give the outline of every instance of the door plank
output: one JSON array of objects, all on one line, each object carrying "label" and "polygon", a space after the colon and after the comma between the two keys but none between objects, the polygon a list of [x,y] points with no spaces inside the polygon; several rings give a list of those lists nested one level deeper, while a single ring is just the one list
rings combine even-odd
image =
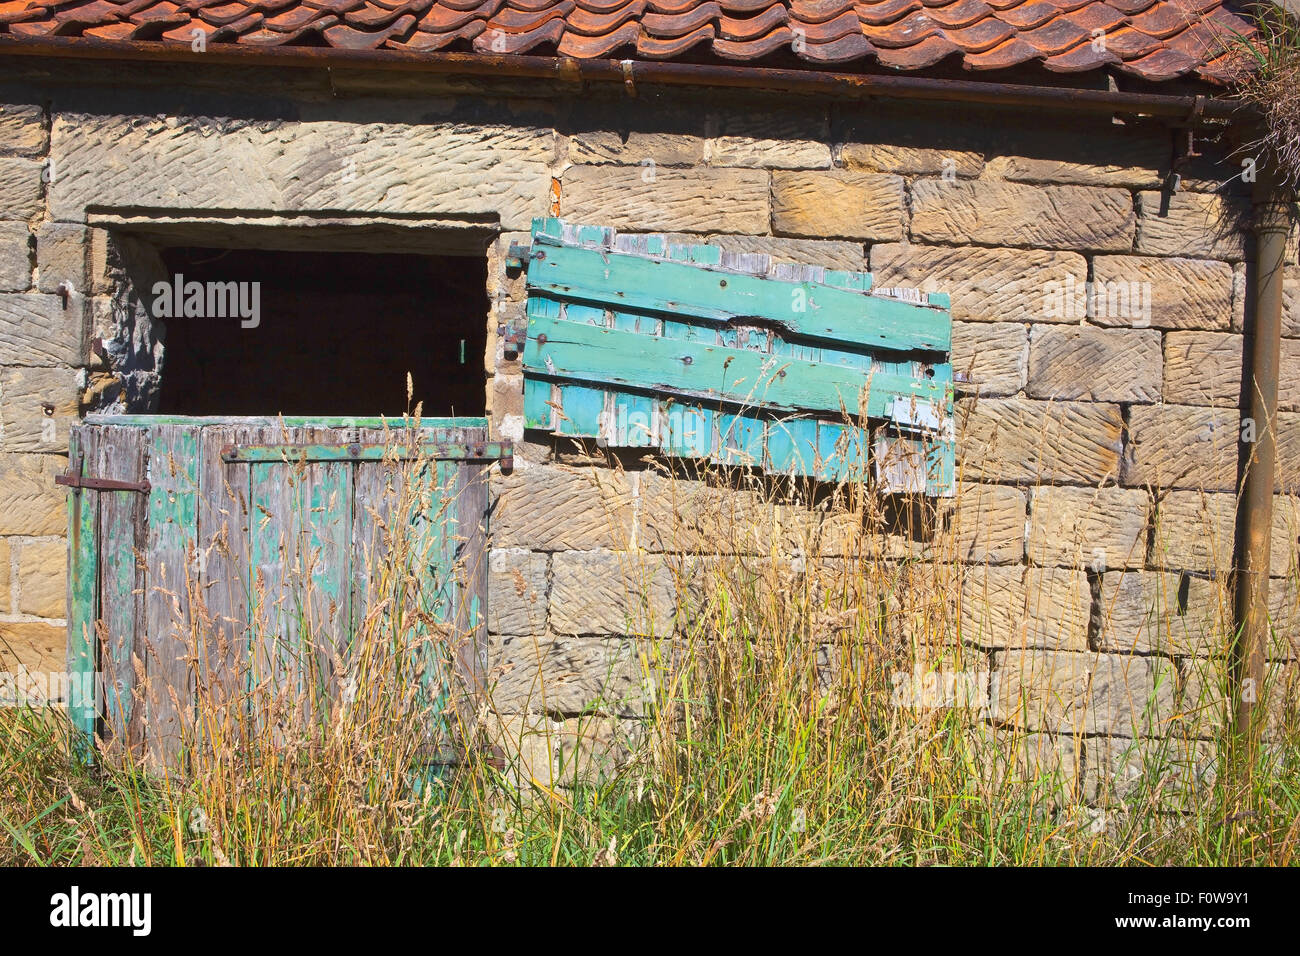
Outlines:
[{"label": "door plank", "polygon": [[[74,751],[84,760],[92,757],[100,710],[97,674],[97,640],[95,624],[97,616],[98,548],[97,530],[99,494],[89,489],[68,488],[69,539],[69,560],[67,590],[68,612],[68,658],[69,684],[68,715],[72,726]],[[73,428],[69,451],[70,470],[82,476],[92,474],[98,445],[98,434],[83,428]]]},{"label": "door plank", "polygon": [[189,588],[196,583],[193,572],[196,547],[199,450],[197,425],[163,424],[153,428],[148,470],[152,488],[149,495],[148,582],[145,597],[147,691],[145,697],[148,725],[146,733],[146,759],[154,768],[177,768],[193,700],[190,660],[193,654],[190,611]]},{"label": "door plank", "polygon": [[[100,601],[103,642],[100,659],[105,689],[103,707],[105,744],[113,750],[128,748],[137,756],[141,756],[144,734],[143,689],[138,676],[144,672],[146,655],[143,642],[145,632],[144,599],[147,587],[147,568],[144,558],[148,545],[147,530],[149,495],[131,491],[103,491],[98,494],[100,505]],[[95,468],[97,476],[124,481],[143,481],[146,475],[147,437],[143,429],[110,426],[98,429],[99,445]]]}]

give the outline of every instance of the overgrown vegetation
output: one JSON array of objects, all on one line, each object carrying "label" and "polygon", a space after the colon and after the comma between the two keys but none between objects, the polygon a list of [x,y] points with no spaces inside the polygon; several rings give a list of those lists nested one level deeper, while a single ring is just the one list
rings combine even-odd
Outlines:
[{"label": "overgrown vegetation", "polygon": [[1300,22],[1291,11],[1271,2],[1260,2],[1249,5],[1258,31],[1256,36],[1247,38],[1237,32],[1224,38],[1224,45],[1233,55],[1228,62],[1228,72],[1234,92],[1260,111],[1263,117],[1262,132],[1245,146],[1244,154],[1257,157],[1272,157],[1287,185],[1293,188],[1300,186]]},{"label": "overgrown vegetation", "polygon": [[[1290,710],[1279,707],[1251,774],[1222,767],[1222,694],[1161,712],[1158,741],[1025,733],[989,683],[987,655],[957,638],[963,565],[979,513],[960,506],[902,512],[855,482],[825,494],[727,471],[694,476],[648,472],[666,498],[660,533],[679,600],[669,629],[645,596],[657,571],[629,550],[627,621],[630,631],[674,636],[640,643],[638,681],[609,679],[583,714],[562,719],[461,710],[445,734],[460,741],[464,763],[432,773],[423,761],[453,685],[434,651],[464,638],[447,623],[455,617],[429,601],[419,524],[394,516],[440,513],[449,503],[417,461],[393,487],[398,502],[368,550],[370,597],[350,647],[331,650],[310,596],[312,555],[292,568],[299,587],[285,605],[258,591],[249,661],[222,694],[202,689],[184,731],[189,767],[184,775],[151,772],[145,753],[109,740],[92,766],[72,759],[64,717],[47,709],[0,710],[0,864],[220,865],[795,864],[1292,864],[1300,844],[1300,736]],[[192,666],[201,674],[222,630],[192,588]],[[1221,616],[1208,616],[1210,648],[1227,648],[1230,636]],[[1201,660],[1207,684],[1222,679],[1221,657]],[[1186,626],[1173,609],[1162,632]],[[1171,661],[1166,680],[1188,683]]]}]

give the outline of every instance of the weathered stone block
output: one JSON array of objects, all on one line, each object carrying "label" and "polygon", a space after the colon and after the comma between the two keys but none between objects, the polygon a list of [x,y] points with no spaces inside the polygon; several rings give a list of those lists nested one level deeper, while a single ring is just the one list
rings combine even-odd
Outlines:
[{"label": "weathered stone block", "polygon": [[43,110],[40,106],[32,104],[0,104],[0,154],[34,157],[44,153],[48,143],[48,136],[45,128]]},{"label": "weathered stone block", "polygon": [[547,575],[548,555],[519,548],[503,549],[494,547],[489,555],[488,594],[488,630],[494,634],[525,635],[540,635],[546,628],[548,594]]},{"label": "weathered stone block", "polygon": [[1227,263],[1208,260],[1138,256],[1097,256],[1094,260],[1093,308],[1089,312],[1096,324],[1106,326],[1150,326],[1167,329],[1226,330],[1230,325],[1233,306],[1233,267]]},{"label": "weathered stone block", "polygon": [[829,144],[829,125],[824,114],[814,111],[796,110],[745,114],[726,113],[717,123],[717,136],[709,141],[706,147],[708,162],[715,166],[736,166],[777,169],[825,169],[831,165],[831,150]]},{"label": "weathered stone block", "polygon": [[644,721],[595,716],[586,716],[555,720],[543,715],[491,715],[484,730],[488,738],[506,757],[506,779],[517,789],[541,788],[545,790],[599,782],[610,777],[620,768],[635,758],[644,741],[645,731]]},{"label": "weathered stone block", "polygon": [[1228,493],[1204,493],[1197,491],[1173,491],[1165,494],[1157,501],[1155,522],[1152,538],[1151,563],[1154,567],[1188,571],[1209,572],[1224,575],[1230,572],[1234,539],[1235,495]]},{"label": "weathered stone block", "polygon": [[992,157],[987,164],[986,176],[1019,182],[1147,188],[1157,188],[1162,182],[1162,169],[1168,163],[1168,143],[1158,136],[1114,135],[1092,137],[1075,130],[1060,133],[1037,130],[1031,137],[1022,132],[1017,143],[999,144],[1004,149],[1035,147],[1040,155],[1005,154]]},{"label": "weathered stone block", "polygon": [[66,309],[61,298],[57,295],[0,293],[0,364],[80,364],[85,350],[86,300],[78,295],[69,296]]},{"label": "weathered stone block", "polygon": [[12,220],[29,220],[41,213],[45,205],[42,193],[41,164],[32,160],[17,158],[0,158],[0,216]]},{"label": "weathered stone block", "polygon": [[38,272],[38,291],[48,293],[57,293],[62,282],[70,283],[73,290],[84,294],[88,292],[90,284],[87,274],[88,233],[85,227],[77,224],[46,222],[39,227],[36,234],[36,249]]},{"label": "weathered stone block", "polygon": [[[356,212],[498,217],[503,230],[528,230],[532,217],[546,215],[556,143],[552,129],[524,124],[478,124],[449,121],[411,124],[335,121],[285,123],[190,116],[182,118],[64,112],[53,116],[50,147],[57,175],[49,187],[50,218],[66,222],[84,222],[86,206],[192,209],[231,208],[231,197],[239,197],[239,208],[291,212],[331,209]],[[141,176],[142,168],[167,169],[169,175]]]},{"label": "weathered stone block", "polygon": [[1078,734],[1108,734],[1116,736],[1137,736],[1158,730],[1173,713],[1176,677],[1173,663],[1164,659],[1095,653],[1034,650],[1008,650],[994,654],[995,718],[1028,730],[1045,730]]},{"label": "weathered stone block", "polygon": [[553,630],[563,634],[668,636],[673,632],[676,614],[676,589],[672,570],[662,557],[638,552],[588,551],[558,553],[553,557],[550,602],[550,620]]},{"label": "weathered stone block", "polygon": [[953,322],[951,361],[954,370],[965,372],[976,385],[978,394],[983,397],[1014,395],[1025,385],[1029,352],[1028,334],[1024,326],[1016,323]]},{"label": "weathered stone block", "polygon": [[1149,255],[1240,261],[1245,257],[1245,225],[1248,221],[1248,203],[1214,194],[1182,191],[1171,196],[1163,192],[1151,191],[1138,193],[1138,218],[1136,252]]},{"label": "weathered stone block", "polygon": [[763,233],[769,229],[769,175],[766,171],[741,169],[688,169],[582,166],[574,166],[563,172],[561,209],[565,218],[579,222],[594,222],[630,231],[653,231]]},{"label": "weathered stone block", "polygon": [[[1185,736],[1211,738],[1220,735],[1231,716],[1230,703],[1232,696],[1228,660],[1221,658],[1190,658],[1183,661],[1183,678],[1180,699],[1178,727]],[[1300,670],[1294,661],[1271,661],[1266,664],[1263,684],[1255,689],[1256,704],[1264,709],[1263,726],[1265,740],[1275,737],[1279,731],[1289,726],[1294,731],[1300,718]]]},{"label": "weathered stone block", "polygon": [[1029,364],[1026,392],[1032,397],[1062,400],[1080,399],[1119,402],[1144,402],[1157,400],[1160,395],[1162,361],[1160,332],[1153,330],[1109,330],[1073,327],[1036,326],[1030,333]]},{"label": "weathered stone block", "polygon": [[625,716],[643,716],[654,705],[654,689],[662,684],[666,661],[656,665],[656,642],[594,637],[581,637],[540,633],[528,636],[503,636],[494,656],[499,656],[488,674],[493,709],[501,713],[579,714],[600,712]]},{"label": "weathered stone block", "polygon": [[1073,799],[1077,796],[1082,770],[1082,740],[1067,734],[1029,733],[981,724],[969,729],[965,734],[979,760],[979,765],[988,784],[996,790],[1004,786],[1030,785],[1041,792],[1052,792],[1057,799]]},{"label": "weathered stone block", "polygon": [[857,272],[866,270],[866,261],[864,245],[858,242],[753,236],[710,235],[705,242],[719,247],[728,253],[769,255],[774,262],[784,262]]},{"label": "weathered stone block", "polygon": [[27,541],[22,544],[18,555],[19,603],[18,609],[21,613],[48,618],[61,618],[65,616],[67,546],[65,540],[51,541]]},{"label": "weathered stone block", "polygon": [[1171,572],[1119,570],[1102,574],[1098,623],[1098,645],[1102,650],[1123,653],[1160,653],[1178,655],[1226,654],[1228,643],[1224,611],[1230,611],[1230,600],[1221,581]]},{"label": "weathered stone block", "polygon": [[1230,490],[1235,489],[1239,425],[1237,413],[1231,410],[1178,405],[1134,406],[1130,414],[1129,433],[1122,478],[1124,485],[1209,490]]},{"label": "weathered stone block", "polygon": [[1090,591],[1086,573],[1059,568],[1026,568],[1018,566],[990,566],[969,569],[963,579],[961,594],[961,639],[983,647],[1002,648],[1041,647],[1059,649],[1087,650]]},{"label": "weathered stone block", "polygon": [[978,177],[984,167],[983,155],[975,151],[954,149],[950,150],[896,145],[887,143],[861,143],[852,142],[841,145],[840,161],[847,168],[916,176],[944,176],[966,178]]},{"label": "weathered stone block", "polygon": [[1142,567],[1147,553],[1147,525],[1151,502],[1149,494],[1141,489],[1055,487],[1041,486],[1032,490],[1028,559],[1035,564],[1099,571],[1109,568]]},{"label": "weathered stone block", "polygon": [[1066,482],[1097,486],[1118,473],[1123,422],[1118,405],[1071,402],[1046,402],[1015,398],[962,401],[964,416],[959,414],[958,455],[963,459],[963,474],[970,478],[1015,483]]},{"label": "weathered stone block", "polygon": [[638,166],[653,171],[655,166],[688,166],[703,162],[705,155],[705,139],[701,136],[684,133],[668,133],[637,131],[629,131],[626,135],[610,128],[575,133],[568,138],[568,161],[578,164],[614,164]]},{"label": "weathered stone block", "polygon": [[0,535],[50,535],[66,533],[67,524],[65,491],[54,483],[54,476],[67,469],[67,456],[0,453]]},{"label": "weathered stone block", "polygon": [[29,245],[29,233],[26,224],[21,222],[0,222],[0,291],[22,291],[29,288],[31,283],[31,263]]},{"label": "weathered stone block", "polygon": [[1103,737],[1087,738],[1084,744],[1084,797],[1099,806],[1114,807],[1132,803],[1146,813],[1154,806],[1167,811],[1185,811],[1199,806],[1210,798],[1218,772],[1218,760],[1213,746],[1209,741],[1180,739],[1176,736],[1152,738]]},{"label": "weathered stone block", "polygon": [[903,237],[904,223],[903,181],[901,177],[869,173],[832,171],[824,172],[777,172],[772,173],[773,231],[785,235],[815,238],[854,238],[872,241],[896,241]]},{"label": "weathered stone block", "polygon": [[[1243,336],[1234,333],[1196,332],[1169,332],[1165,338],[1165,369],[1164,398],[1167,402],[1190,405],[1238,406],[1240,400]],[[1278,400],[1280,408],[1291,411],[1300,410],[1300,340],[1284,339],[1281,346],[1281,365]]]},{"label": "weathered stone block", "polygon": [[880,287],[914,287],[929,292],[945,292],[951,295],[951,313],[955,321],[1010,322],[1076,322],[1084,316],[1083,310],[1071,318],[1058,308],[1057,291],[1068,285],[1084,290],[1087,277],[1087,261],[1077,253],[1024,249],[997,249],[978,247],[949,248],[906,243],[873,244],[869,254],[875,284]]},{"label": "weathered stone block", "polygon": [[0,536],[0,612],[11,612],[13,608],[11,598],[11,554],[10,539]]},{"label": "weathered stone block", "polygon": [[623,476],[607,469],[571,469],[549,465],[523,464],[518,461],[511,475],[492,475],[492,494],[495,509],[492,516],[493,546],[499,548],[514,547],[545,551],[605,549],[626,548],[633,539],[632,490]]},{"label": "weathered stone block", "polygon": [[1004,246],[1030,246],[1105,251],[1125,251],[1131,247],[1136,222],[1131,196],[1126,190],[1075,186],[1037,186],[991,180],[962,181],[920,180],[912,183],[912,238],[926,241]]},{"label": "weathered stone block", "polygon": [[958,560],[976,564],[1003,564],[1020,562],[1024,555],[1026,516],[1026,494],[1018,488],[972,482],[960,482],[953,504],[949,530]]},{"label": "weathered stone block", "polygon": [[[769,554],[774,547],[784,552],[808,551],[815,533],[818,516],[809,506],[786,504],[768,500],[754,489],[740,489],[694,480],[678,475],[670,476],[644,470],[636,474],[638,502],[638,546],[656,552],[676,552],[690,554]],[[840,553],[833,550],[822,553]]]},{"label": "weathered stone block", "polygon": [[[0,622],[0,671],[14,673],[23,668],[36,679],[26,687],[16,687],[17,692],[32,695],[31,702],[56,702],[66,697],[66,679],[61,679],[66,671],[67,642],[65,627],[35,622]],[[54,691],[55,701],[49,699],[48,691]]]},{"label": "weathered stone block", "polygon": [[77,370],[69,368],[19,368],[0,369],[0,440],[7,451],[59,451],[68,448],[68,430],[78,419],[80,409]]}]

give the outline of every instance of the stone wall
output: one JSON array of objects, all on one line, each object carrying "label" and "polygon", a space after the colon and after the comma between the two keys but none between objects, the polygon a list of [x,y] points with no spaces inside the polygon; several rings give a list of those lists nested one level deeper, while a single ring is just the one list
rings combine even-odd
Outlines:
[{"label": "stone wall", "polygon": [[[123,223],[219,224],[269,234],[382,225],[393,233],[490,230],[487,395],[496,430],[521,442],[516,472],[495,478],[490,613],[497,709],[543,777],[565,753],[603,752],[640,733],[647,648],[663,650],[678,631],[668,528],[681,517],[749,507],[742,497],[686,482],[676,488],[634,462],[624,471],[522,432],[522,367],[504,351],[497,329],[522,315],[523,280],[505,271],[504,250],[556,202],[560,216],[634,232],[661,232],[790,261],[874,272],[875,283],[951,293],[955,364],[979,384],[958,403],[960,494],[953,531],[963,565],[952,599],[953,634],[992,670],[993,718],[1044,737],[1033,753],[1067,761],[1091,793],[1130,756],[1110,743],[1166,727],[1218,692],[1223,648],[1205,645],[1203,621],[1221,620],[1229,605],[1222,584],[1231,556],[1249,211],[1241,163],[1215,141],[1197,141],[1205,156],[1181,167],[1179,191],[1167,190],[1176,137],[1158,124],[920,105],[895,108],[709,94],[560,97],[534,87],[495,93],[359,74],[264,76],[146,67],[112,80],[101,68],[67,63],[56,79],[23,68],[0,94],[0,638],[20,660],[48,668],[62,662],[62,493],[51,484],[65,457],[68,426],[125,368],[91,344],[107,340],[144,357],[126,367],[148,377],[154,338],[123,321],[132,306],[112,249]],[[1300,269],[1288,265],[1274,564],[1278,667],[1297,655],[1295,490],[1300,434]],[[755,552],[781,555],[786,531],[813,518],[794,513],[757,519]],[[558,732],[562,748],[531,745]],[[1179,627],[1153,625],[1152,609]],[[1208,719],[1192,735],[1212,736]]]}]

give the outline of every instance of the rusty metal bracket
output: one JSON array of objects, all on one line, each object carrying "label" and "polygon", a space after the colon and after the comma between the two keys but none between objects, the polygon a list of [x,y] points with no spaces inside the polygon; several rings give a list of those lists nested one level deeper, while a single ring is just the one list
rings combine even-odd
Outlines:
[{"label": "rusty metal bracket", "polygon": [[530,244],[511,241],[509,245],[505,259],[506,269],[516,271],[524,269],[530,257],[531,249]]},{"label": "rusty metal bracket", "polygon": [[148,494],[151,490],[151,483],[146,481],[135,482],[79,475],[71,473],[55,475],[55,483],[76,489],[109,490],[131,491]]}]

